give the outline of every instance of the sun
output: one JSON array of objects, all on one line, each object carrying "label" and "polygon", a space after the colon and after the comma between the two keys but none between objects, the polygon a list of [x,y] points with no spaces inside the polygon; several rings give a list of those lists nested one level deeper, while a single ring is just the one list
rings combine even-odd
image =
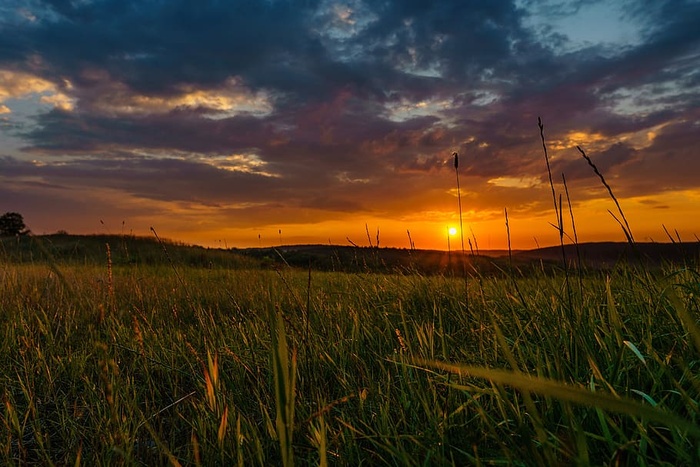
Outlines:
[{"label": "sun", "polygon": [[457,231],[458,230],[454,227],[449,227],[448,232],[450,236],[452,236],[456,235]]}]

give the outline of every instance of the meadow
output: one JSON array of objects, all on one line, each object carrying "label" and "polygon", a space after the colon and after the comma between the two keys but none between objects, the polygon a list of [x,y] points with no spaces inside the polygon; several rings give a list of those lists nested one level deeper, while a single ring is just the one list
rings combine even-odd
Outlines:
[{"label": "meadow", "polygon": [[624,261],[607,270],[566,267],[554,272],[530,267],[525,275],[516,266],[494,275],[470,267],[468,281],[458,274],[423,274],[419,270],[335,272],[266,264],[227,251],[196,249],[164,242],[115,236],[85,238],[73,244],[54,237],[3,239],[0,254],[0,463],[4,465],[495,465],[700,465],[700,331],[698,327],[700,286],[697,257],[652,268]]}]

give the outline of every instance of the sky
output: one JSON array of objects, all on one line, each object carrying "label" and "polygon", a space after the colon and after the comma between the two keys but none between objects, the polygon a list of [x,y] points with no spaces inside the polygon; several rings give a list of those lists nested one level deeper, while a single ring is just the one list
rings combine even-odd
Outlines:
[{"label": "sky", "polygon": [[[458,228],[450,247],[460,248],[460,201],[465,242],[482,249],[524,249],[559,244],[554,200],[561,197],[566,241],[624,241],[619,212],[605,187],[575,147],[580,146],[598,168],[618,200],[636,241],[670,241],[664,230],[689,242],[698,240],[700,222],[700,0],[440,0],[261,0],[232,1],[141,0],[4,0],[0,6],[0,212],[19,211],[35,235],[54,232],[153,235],[210,247],[250,247],[313,243],[349,244],[386,246],[447,249],[449,227]],[[548,155],[545,160],[537,117],[542,119]],[[459,192],[452,154],[459,153]],[[554,197],[546,164],[550,163]]]}]

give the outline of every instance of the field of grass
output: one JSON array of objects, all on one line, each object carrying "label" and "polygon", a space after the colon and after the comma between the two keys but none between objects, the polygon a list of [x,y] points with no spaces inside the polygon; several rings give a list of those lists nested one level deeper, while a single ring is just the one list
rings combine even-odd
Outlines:
[{"label": "field of grass", "polygon": [[[263,269],[250,259],[200,251],[191,255],[173,245],[145,247],[111,244],[109,260],[104,243],[56,255],[50,244],[33,257],[9,240],[4,240],[0,262],[0,464],[99,465],[700,465],[700,332],[698,328],[700,281],[696,258],[652,272],[637,266],[619,265],[611,271],[578,275],[576,271],[489,276],[473,271],[466,300],[464,278],[439,275],[323,272],[288,268]],[[143,247],[139,261],[131,259]]]}]

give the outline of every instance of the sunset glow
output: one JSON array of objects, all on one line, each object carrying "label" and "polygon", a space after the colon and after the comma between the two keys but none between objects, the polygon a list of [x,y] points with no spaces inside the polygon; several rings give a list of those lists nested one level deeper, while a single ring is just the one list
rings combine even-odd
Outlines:
[{"label": "sunset glow", "polygon": [[[612,188],[638,241],[670,241],[665,231],[691,242],[700,234],[700,86],[696,77],[700,64],[699,2],[662,0],[650,7],[628,0],[608,2],[455,1],[405,3],[400,1],[238,2],[149,2],[127,1],[60,2],[8,0],[0,10],[0,212],[19,211],[33,233],[130,233],[149,236],[153,226],[162,237],[208,246],[250,247],[303,243],[368,245],[379,237],[381,246],[409,248],[408,230],[416,248],[447,249],[445,234],[457,236],[460,217],[452,152],[458,152],[464,237],[484,250],[507,247],[504,209],[508,210],[511,245],[518,250],[558,244],[554,202],[561,198],[565,228],[573,236],[572,214],[579,241],[624,241],[625,237],[610,211],[619,214],[608,192],[575,147],[582,147]],[[536,118],[542,117],[548,153],[546,161]],[[553,200],[547,162],[556,194]]]}]

